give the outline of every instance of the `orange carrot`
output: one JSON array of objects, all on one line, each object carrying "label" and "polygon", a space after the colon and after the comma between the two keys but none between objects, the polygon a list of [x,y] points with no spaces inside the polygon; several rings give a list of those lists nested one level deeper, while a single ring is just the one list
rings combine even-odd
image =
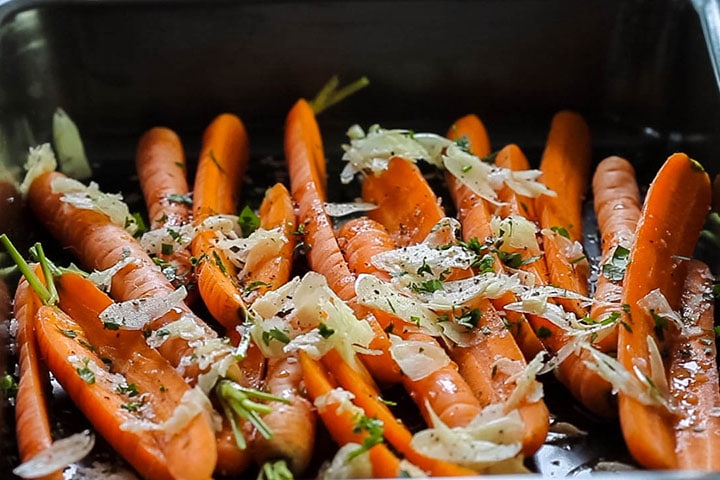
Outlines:
[{"label": "orange carrot", "polygon": [[[590,317],[596,321],[602,321],[612,315],[619,315],[621,311],[620,301],[622,297],[624,270],[624,263],[631,247],[641,210],[641,199],[639,189],[636,182],[634,169],[628,161],[618,157],[607,157],[597,166],[593,179],[594,206],[602,241],[602,255],[600,261],[600,272],[597,280],[593,297],[595,301],[590,311]],[[615,351],[617,347],[617,327],[612,332],[597,343],[603,351]]]},{"label": "orange carrot", "polygon": [[[147,131],[140,139],[136,153],[136,170],[147,208],[151,230],[166,227],[171,229],[183,226],[190,221],[191,201],[186,173],[185,155],[179,137],[170,129],[163,127],[156,127]],[[183,283],[187,283],[192,270],[189,249],[176,249],[171,253],[159,253],[159,257],[171,263],[176,269],[175,277]]]},{"label": "orange carrot", "polygon": [[[631,372],[639,371],[648,378],[654,378],[650,369],[651,356],[648,337],[654,338],[657,324],[651,312],[640,306],[639,302],[655,288],[665,297],[672,310],[679,309],[688,263],[685,259],[691,255],[710,205],[711,197],[710,179],[700,164],[680,152],[668,158],[655,177],[646,196],[625,276],[622,303],[627,306],[622,319],[631,327],[619,329],[618,360]],[[673,417],[663,407],[645,404],[621,391],[619,397],[619,409],[622,431],[631,454],[642,465],[649,468],[678,468],[678,461],[676,435]],[[647,441],[647,433],[652,431],[652,441]],[[681,411],[687,412],[686,407],[680,406]]]},{"label": "orange carrot", "polygon": [[[49,375],[45,366],[40,360],[35,332],[35,317],[41,306],[40,298],[32,290],[26,280],[22,279],[18,285],[14,299],[14,316],[17,322],[17,343],[20,374],[15,406],[16,428],[16,437],[21,461],[26,461],[51,446],[53,441],[51,433],[47,402],[48,396]],[[62,472],[56,472],[44,478],[59,480],[63,478]]]},{"label": "orange carrot", "polygon": [[[29,204],[38,218],[60,243],[72,251],[86,268],[100,270],[108,269],[128,256],[136,261],[120,270],[113,278],[111,293],[116,300],[121,301],[149,297],[164,297],[173,292],[174,288],[133,237],[120,226],[112,223],[105,214],[92,210],[81,209],[63,201],[63,195],[52,190],[52,180],[64,177],[61,173],[51,172],[40,176],[33,181],[28,194]],[[180,309],[153,321],[149,326],[155,331],[183,315],[192,320],[207,338],[216,338],[218,334],[183,304]],[[171,338],[158,348],[159,352],[175,366],[179,365],[183,358],[192,356],[194,349],[182,338]],[[192,379],[199,373],[196,367],[190,366],[185,373]]]},{"label": "orange carrot", "polygon": [[264,199],[259,209],[260,227],[267,230],[279,227],[281,228],[287,241],[281,248],[279,253],[269,257],[266,255],[252,261],[248,258],[247,272],[243,282],[246,292],[245,301],[250,303],[265,292],[282,286],[289,280],[291,273],[294,253],[297,242],[297,233],[296,218],[291,196],[283,184],[278,183],[266,191]]},{"label": "orange carrot", "polygon": [[[242,122],[237,116],[230,114],[221,114],[212,121],[205,131],[194,184],[193,211],[194,221],[198,226],[211,215],[235,213],[242,179],[249,163],[249,144],[246,130]],[[213,240],[215,235],[213,231],[208,229],[201,229],[192,242],[191,249],[194,257],[199,259],[196,269],[199,292],[206,306],[215,319],[230,330],[245,320],[245,306],[235,278],[237,272],[235,267],[221,250],[215,247]]]},{"label": "orange carrot", "polygon": [[402,422],[394,416],[386,404],[381,401],[379,392],[374,386],[365,382],[361,376],[347,364],[335,350],[331,350],[323,357],[322,362],[341,386],[355,395],[354,402],[363,409],[368,417],[377,419],[383,422],[385,438],[397,451],[414,464],[432,475],[443,476],[455,476],[472,475],[474,472],[450,463],[430,458],[416,451],[411,445],[412,434]]},{"label": "orange carrot", "polygon": [[398,246],[404,246],[421,242],[430,232],[433,226],[444,216],[444,212],[437,197],[426,181],[417,165],[400,157],[395,157],[390,159],[387,169],[380,173],[367,176],[363,179],[362,188],[362,196],[364,201],[376,204],[379,207],[367,213],[369,217],[385,226]]},{"label": "orange carrot", "polygon": [[[460,182],[452,174],[447,174],[446,178],[450,192],[457,210],[457,216],[463,227],[462,235],[464,240],[468,242],[475,239],[482,243],[494,235],[490,225],[491,216],[488,204],[485,200]],[[534,358],[544,348],[524,314],[517,312],[507,311],[506,316],[507,322],[516,341],[526,359]],[[456,121],[448,132],[448,138],[457,140],[463,136],[470,138],[477,136],[483,137],[485,130],[480,122]],[[481,157],[489,153],[489,145],[482,143],[475,144],[471,142],[470,147],[472,154]],[[491,302],[496,308],[501,309],[509,303],[515,301],[514,295],[506,294]],[[495,264],[496,272],[504,269],[500,261],[496,259]]]},{"label": "orange carrot", "polygon": [[[300,99],[292,108],[287,116],[285,130],[285,154],[290,176],[291,192],[298,207],[298,224],[304,232],[303,241],[308,245],[307,259],[311,269],[324,275],[333,291],[343,300],[350,301],[355,297],[355,276],[351,273],[339,247],[330,218],[325,210],[324,204],[325,194],[319,180],[317,163],[319,160],[308,153],[314,137],[307,133],[319,128],[312,110],[305,99]],[[368,319],[375,332],[375,338],[369,348],[382,351],[382,355],[360,355],[376,379],[389,383],[396,383],[400,380],[399,371],[389,355],[389,338],[371,315],[365,310],[350,302],[359,317]]]},{"label": "orange carrot", "polygon": [[716,454],[720,433],[720,419],[714,413],[714,409],[720,402],[720,392],[718,386],[718,369],[716,361],[715,333],[713,329],[714,323],[714,307],[712,297],[713,276],[707,266],[701,262],[694,260],[689,262],[682,300],[683,331],[671,338],[668,370],[670,393],[676,402],[684,411],[676,419],[675,424],[678,464],[678,469],[720,471],[720,460]]},{"label": "orange carrot", "polygon": [[265,390],[274,395],[287,399],[291,403],[271,402],[272,411],[262,417],[272,432],[272,437],[267,439],[256,433],[249,443],[257,462],[262,465],[266,462],[280,459],[288,462],[291,471],[299,475],[307,469],[313,454],[316,423],[314,406],[301,394],[303,373],[301,363],[295,354],[284,358],[271,359],[269,363]]},{"label": "orange carrot", "polygon": [[[188,387],[165,361],[155,362],[149,361],[156,369],[149,372],[163,371],[165,375],[157,377],[148,374],[147,370],[128,369],[125,383],[118,382],[117,375],[111,376],[98,354],[84,346],[82,342],[89,343],[81,327],[59,309],[43,305],[38,312],[37,332],[40,348],[48,366],[78,407],[88,418],[99,433],[142,475],[148,478],[209,478],[215,465],[216,455],[214,436],[207,417],[203,414],[197,415],[174,435],[143,430],[135,431],[122,428],[123,423],[136,417],[130,412],[139,408],[139,401],[132,400],[131,393],[121,393],[125,389],[132,393],[131,384],[140,385],[141,380],[145,379],[138,391],[145,393],[144,387],[154,383],[156,388],[142,399],[151,403],[156,416],[154,421],[165,421],[177,405],[182,394],[181,386]],[[161,393],[159,387],[166,380],[174,384]],[[173,373],[178,378],[177,382],[172,382]],[[74,332],[70,337],[66,332]],[[119,357],[109,357],[114,361]]]},{"label": "orange carrot", "polygon": [[[540,168],[543,173],[541,179],[557,196],[542,195],[536,198],[535,207],[539,216],[541,228],[545,231],[555,230],[554,234],[544,235],[544,244],[545,256],[552,285],[583,294],[589,293],[587,283],[589,271],[581,255],[571,258],[567,257],[565,234],[570,242],[582,241],[582,204],[589,178],[591,157],[589,129],[583,118],[577,112],[561,111],[554,115],[541,161]],[[587,310],[577,301],[561,299],[560,303],[581,318],[587,315]]]},{"label": "orange carrot", "polygon": [[491,143],[486,129],[480,118],[474,114],[468,114],[455,121],[451,126],[448,133],[448,138],[459,140],[464,137],[469,143],[468,147],[473,154],[481,158],[491,154]]},{"label": "orange carrot", "polygon": [[[519,194],[506,185],[498,192],[498,199],[505,204],[500,206],[499,215],[504,218],[510,215],[519,215],[533,222],[537,221],[537,215],[534,204],[534,199]],[[499,151],[495,158],[495,165],[499,167],[506,168],[515,171],[529,170],[531,168],[528,160],[520,148],[514,144],[509,144]]]}]

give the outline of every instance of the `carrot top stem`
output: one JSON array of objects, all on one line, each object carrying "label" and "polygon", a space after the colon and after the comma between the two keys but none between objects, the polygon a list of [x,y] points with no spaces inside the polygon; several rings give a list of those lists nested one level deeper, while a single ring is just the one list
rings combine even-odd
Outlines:
[{"label": "carrot top stem", "polygon": [[7,236],[5,233],[0,236],[0,241],[3,245],[17,266],[20,271],[25,277],[30,285],[40,298],[43,303],[47,305],[55,304],[58,298],[52,277],[49,273],[49,268],[47,259],[39,243],[35,245],[42,268],[47,280],[47,287],[39,278]]},{"label": "carrot top stem", "polygon": [[364,76],[349,84],[342,88],[338,89],[339,82],[339,78],[336,74],[328,81],[318,93],[315,98],[308,103],[315,114],[319,114],[334,105],[340,102],[368,85],[370,80]]},{"label": "carrot top stem", "polygon": [[231,424],[237,444],[240,449],[246,448],[246,442],[235,421],[235,416],[249,421],[258,431],[261,435],[267,439],[271,438],[272,432],[259,414],[267,414],[273,410],[270,406],[260,403],[256,400],[274,401],[286,403],[290,403],[290,400],[257,390],[244,387],[228,379],[223,379],[216,385],[216,392],[222,406],[223,410]]},{"label": "carrot top stem", "polygon": [[293,480],[294,478],[293,474],[288,467],[285,459],[272,462],[266,462],[261,468],[258,476],[258,480]]}]

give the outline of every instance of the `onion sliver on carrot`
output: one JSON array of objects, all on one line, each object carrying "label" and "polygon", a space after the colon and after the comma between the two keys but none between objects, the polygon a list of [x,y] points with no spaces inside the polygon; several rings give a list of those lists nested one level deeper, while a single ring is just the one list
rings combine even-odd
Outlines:
[{"label": "onion sliver on carrot", "polygon": [[[700,164],[681,152],[669,157],[655,177],[646,196],[626,272],[622,302],[624,306],[623,319],[630,328],[621,328],[619,332],[618,359],[629,372],[637,372],[645,379],[651,393],[661,400],[665,397],[658,382],[665,379],[665,369],[654,371],[660,368],[650,348],[656,338],[656,326],[662,333],[663,323],[657,319],[663,312],[641,307],[642,300],[655,289],[663,296],[673,311],[679,310],[688,263],[686,259],[691,256],[711,202],[711,186],[709,177]],[[678,468],[678,458],[674,415],[688,414],[681,404],[677,406],[678,411],[673,414],[659,403],[647,405],[627,394],[619,392],[619,411],[622,430],[630,452],[639,463],[649,469]]]}]

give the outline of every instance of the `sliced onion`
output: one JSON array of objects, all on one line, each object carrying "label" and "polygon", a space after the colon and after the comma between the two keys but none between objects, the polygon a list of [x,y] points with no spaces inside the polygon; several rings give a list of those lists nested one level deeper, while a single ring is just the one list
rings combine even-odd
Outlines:
[{"label": "sliced onion", "polygon": [[404,340],[396,335],[390,335],[391,345],[389,350],[392,357],[406,376],[412,380],[416,381],[426,377],[443,367],[449,364],[450,360],[445,351],[439,344],[425,341],[409,340]]},{"label": "sliced onion", "polygon": [[45,173],[54,171],[57,166],[55,155],[49,143],[45,143],[35,147],[31,147],[25,164],[26,174],[21,184],[19,189],[22,194],[26,195],[32,183],[36,178]]},{"label": "sliced onion", "polygon": [[183,301],[187,294],[185,287],[183,285],[166,296],[162,297],[145,297],[118,303],[113,303],[100,313],[99,317],[104,322],[108,322],[117,325],[121,328],[131,330],[138,330],[144,328],[147,324],[156,319],[161,317],[172,310],[181,306]]},{"label": "sliced onion", "polygon": [[93,447],[95,442],[95,437],[87,430],[53,442],[51,446],[20,465],[13,470],[14,475],[24,478],[36,478],[41,477],[65,468],[69,465],[82,459],[89,454]]},{"label": "sliced onion", "polygon": [[328,202],[324,205],[327,214],[332,217],[342,217],[361,212],[365,212],[373,210],[377,208],[377,205],[372,203],[365,202],[332,203]]}]

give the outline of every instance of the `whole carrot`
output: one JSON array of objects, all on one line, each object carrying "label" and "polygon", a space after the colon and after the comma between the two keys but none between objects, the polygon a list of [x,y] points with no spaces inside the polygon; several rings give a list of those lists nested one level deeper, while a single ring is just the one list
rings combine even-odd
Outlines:
[{"label": "whole carrot", "polygon": [[[618,360],[631,372],[638,371],[647,378],[654,378],[653,374],[665,376],[665,372],[650,372],[652,360],[648,339],[656,339],[657,320],[649,309],[641,307],[641,300],[654,290],[658,290],[673,310],[679,309],[687,268],[686,260],[692,253],[711,201],[711,187],[709,177],[700,164],[682,153],[676,153],[668,158],[655,177],[646,196],[625,275],[622,304],[626,306],[622,319],[631,327],[619,329]],[[622,430],[630,452],[639,463],[648,468],[678,468],[677,444],[673,416],[659,405],[646,405],[629,395],[619,392],[619,411]],[[647,432],[652,432],[653,441],[647,442]]]},{"label": "whole carrot", "polygon": [[[16,290],[14,300],[14,316],[17,322],[17,343],[20,374],[15,406],[16,428],[16,437],[21,461],[26,461],[51,446],[53,440],[49,421],[48,396],[49,375],[46,367],[41,361],[38,349],[35,331],[36,315],[42,304],[40,299],[23,277]],[[63,479],[61,471],[45,477],[53,480]]]},{"label": "whole carrot", "polygon": [[[154,230],[164,228],[173,233],[190,221],[192,199],[189,192],[184,151],[180,140],[176,133],[166,127],[154,127],[143,134],[137,147],[135,160],[139,183],[144,196],[150,222],[150,228]],[[166,243],[172,247],[172,252],[159,252],[157,256],[175,267],[174,277],[182,283],[188,283],[192,269],[189,249],[175,247],[170,243]]]}]

